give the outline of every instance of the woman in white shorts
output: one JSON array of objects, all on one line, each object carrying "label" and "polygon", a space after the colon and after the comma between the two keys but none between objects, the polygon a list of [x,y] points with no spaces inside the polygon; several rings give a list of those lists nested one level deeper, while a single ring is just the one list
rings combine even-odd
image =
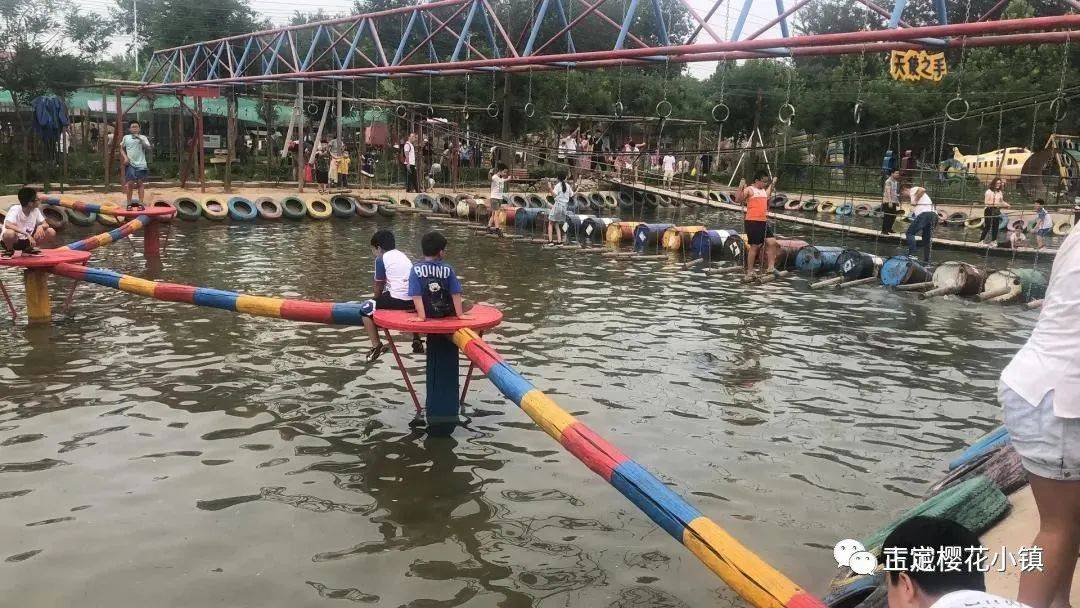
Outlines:
[{"label": "woman in white shorts", "polygon": [[1026,471],[1040,517],[1040,528],[1032,544],[1043,549],[1043,570],[1023,572],[1020,577],[1018,601],[1034,608],[1065,608],[1069,606],[1069,593],[1080,547],[1080,230],[1074,228],[1057,253],[1039,319],[1029,339],[1001,374],[999,393],[1006,429]]}]

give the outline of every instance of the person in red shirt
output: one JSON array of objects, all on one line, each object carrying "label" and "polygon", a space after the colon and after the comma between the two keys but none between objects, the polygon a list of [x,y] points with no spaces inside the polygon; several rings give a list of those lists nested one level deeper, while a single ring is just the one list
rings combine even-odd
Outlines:
[{"label": "person in red shirt", "polygon": [[749,249],[747,255],[746,280],[753,280],[755,266],[761,247],[765,246],[766,273],[774,273],[779,247],[772,227],[768,221],[767,212],[768,202],[774,191],[776,182],[760,171],[755,176],[752,184],[747,185],[745,179],[741,180],[736,196],[737,203],[744,204],[746,209],[744,223]]}]

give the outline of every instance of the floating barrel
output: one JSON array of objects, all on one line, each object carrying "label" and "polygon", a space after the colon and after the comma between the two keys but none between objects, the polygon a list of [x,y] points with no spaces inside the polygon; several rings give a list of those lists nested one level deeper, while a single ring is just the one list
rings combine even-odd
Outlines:
[{"label": "floating barrel", "polygon": [[595,216],[579,214],[567,214],[566,219],[561,225],[566,237],[566,241],[580,241],[585,220],[593,219]]},{"label": "floating barrel", "polygon": [[807,212],[813,212],[817,210],[820,203],[816,198],[809,198],[802,202],[801,207],[802,211]]},{"label": "floating barrel", "polygon": [[786,210],[799,210],[802,206],[802,201],[795,199],[790,199],[785,203],[784,208]]},{"label": "floating barrel", "polygon": [[796,257],[796,266],[798,270],[814,275],[819,275],[834,272],[837,268],[837,261],[843,249],[839,247],[809,245],[799,250]]},{"label": "floating barrel", "polygon": [[634,206],[633,196],[624,190],[618,193],[618,204],[619,208],[626,210],[632,210]]},{"label": "floating barrel", "polygon": [[781,194],[775,194],[769,199],[768,203],[768,207],[774,209],[784,209],[789,199],[787,195]]},{"label": "floating barrel", "polygon": [[198,220],[201,216],[201,211],[197,201],[188,197],[178,197],[174,202],[177,208],[178,216],[181,220],[191,221]]},{"label": "floating barrel", "polygon": [[465,219],[469,218],[472,214],[471,212],[474,207],[470,205],[469,199],[459,198],[456,204],[456,215],[460,218]]},{"label": "floating barrel", "polygon": [[227,211],[229,218],[235,221],[254,221],[258,216],[258,212],[253,202],[244,197],[236,196],[227,200]]},{"label": "floating barrel", "polygon": [[524,194],[516,193],[515,194],[507,195],[507,200],[512,204],[520,207],[531,208],[537,208],[543,205],[536,205],[536,207],[530,207],[528,199]]},{"label": "floating barrel", "polygon": [[963,212],[954,212],[948,216],[945,223],[949,226],[964,226],[968,219],[967,213]]},{"label": "floating barrel", "polygon": [[436,197],[436,211],[450,215],[454,214],[456,207],[456,201],[452,196],[445,194],[441,194]]},{"label": "floating barrel", "polygon": [[859,203],[854,206],[854,215],[858,217],[867,217],[871,215],[873,211],[872,205],[865,203]]},{"label": "floating barrel", "polygon": [[542,208],[546,206],[546,204],[542,196],[535,193],[531,193],[526,196],[526,203],[528,208]]},{"label": "floating barrel", "polygon": [[823,214],[827,214],[834,213],[837,208],[837,204],[832,201],[822,201],[817,207],[817,212]]},{"label": "floating barrel", "polygon": [[692,236],[690,244],[690,252],[692,257],[706,260],[708,262],[722,259],[725,255],[724,245],[726,240],[729,236],[737,234],[734,230],[704,230],[697,232]]},{"label": "floating barrel", "polygon": [[675,226],[665,231],[661,238],[661,243],[664,248],[669,250],[676,251],[685,250],[689,247],[694,234],[705,230],[705,226]]},{"label": "floating barrel", "polygon": [[436,211],[438,207],[437,202],[434,198],[426,194],[421,193],[416,195],[413,200],[412,205],[416,209],[432,211]]},{"label": "floating barrel", "polygon": [[675,226],[672,224],[640,224],[634,230],[634,249],[637,251],[645,251],[652,247],[659,248],[659,242],[664,232]]},{"label": "floating barrel", "polygon": [[369,200],[360,200],[350,197],[350,201],[352,201],[356,215],[360,217],[373,217],[378,214],[379,209],[382,205],[379,201]]},{"label": "floating barrel", "polygon": [[305,217],[307,212],[303,201],[296,197],[286,197],[281,201],[282,215],[288,219],[301,219]]},{"label": "floating barrel", "polygon": [[49,227],[58,232],[67,227],[69,220],[65,208],[51,205],[45,205],[40,208],[42,214]]},{"label": "floating barrel", "polygon": [[836,206],[835,211],[835,215],[846,216],[851,216],[854,212],[854,207],[853,203],[849,202],[844,202]]},{"label": "floating barrel", "polygon": [[725,239],[724,246],[725,257],[736,263],[736,265],[744,266],[747,252],[749,248],[746,235],[736,233],[732,233]]},{"label": "floating barrel", "polygon": [[778,249],[775,267],[780,270],[783,270],[794,266],[799,251],[808,246],[808,243],[802,240],[792,239],[777,239]]},{"label": "floating barrel", "polygon": [[1040,272],[1032,269],[1020,268],[992,272],[986,279],[984,284],[983,293],[987,294],[1003,292],[1003,296],[1012,296],[1005,299],[1019,299],[1023,301],[1029,301],[1044,298],[1047,286],[1047,277]]},{"label": "floating barrel", "polygon": [[1069,234],[1073,228],[1073,223],[1067,220],[1066,220],[1055,223],[1053,230],[1053,234],[1059,236],[1065,236]]},{"label": "floating barrel", "polygon": [[502,205],[495,212],[495,222],[496,226],[515,226],[517,214],[524,211],[524,207],[519,207],[508,205]]},{"label": "floating barrel", "polygon": [[608,227],[618,222],[618,218],[606,217],[592,217],[585,220],[582,225],[580,240],[583,244],[599,244],[604,240]]},{"label": "floating barrel", "polygon": [[634,237],[634,232],[637,226],[642,225],[644,222],[630,221],[620,221],[609,224],[605,230],[604,242],[616,244],[623,242],[632,240]]},{"label": "floating barrel", "polygon": [[929,282],[932,278],[930,273],[915,259],[906,255],[898,255],[888,259],[883,263],[880,273],[881,285],[893,287],[904,284]]},{"label": "floating barrel", "polygon": [[844,249],[837,259],[837,269],[846,281],[856,280],[871,277],[881,268],[883,261],[881,257],[863,252],[855,249]]},{"label": "floating barrel", "polygon": [[988,275],[981,269],[966,262],[950,261],[942,264],[934,271],[932,279],[935,289],[946,288],[953,294],[964,296],[973,296],[983,291],[983,287]]},{"label": "floating barrel", "polygon": [[546,219],[547,215],[545,211],[541,209],[529,208],[520,208],[514,215],[514,224],[515,229],[520,230],[537,229]]}]

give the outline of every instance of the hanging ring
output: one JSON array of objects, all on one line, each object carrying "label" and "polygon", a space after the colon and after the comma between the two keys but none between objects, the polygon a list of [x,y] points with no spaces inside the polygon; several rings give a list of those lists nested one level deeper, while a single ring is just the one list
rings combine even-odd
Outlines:
[{"label": "hanging ring", "polygon": [[423,112],[427,118],[431,118],[435,116],[435,108],[431,105],[427,105],[423,107]]},{"label": "hanging ring", "polygon": [[730,109],[728,105],[722,102],[720,102],[712,107],[711,114],[714,121],[721,123],[726,122],[730,116]]},{"label": "hanging ring", "polygon": [[499,114],[499,108],[497,104],[493,101],[486,107],[486,111],[489,116],[493,118],[497,117]]},{"label": "hanging ring", "polygon": [[359,112],[360,108],[356,105],[350,105],[349,108],[349,114],[355,114]]},{"label": "hanging ring", "polygon": [[563,119],[569,121],[570,119],[569,107],[569,103],[564,102],[564,104],[562,108],[562,112],[564,116]]},{"label": "hanging ring", "polygon": [[860,100],[855,103],[853,111],[853,115],[855,124],[860,125],[863,114],[864,103]]},{"label": "hanging ring", "polygon": [[535,106],[531,101],[526,103],[523,109],[526,117],[531,118],[535,115]]},{"label": "hanging ring", "polygon": [[624,114],[625,109],[624,105],[621,101],[617,101],[614,105],[614,115],[620,119]]},{"label": "hanging ring", "polygon": [[795,107],[789,103],[784,103],[780,108],[778,112],[778,120],[789,127],[796,113]]},{"label": "hanging ring", "polygon": [[408,110],[405,105],[397,105],[395,109],[395,114],[400,118],[405,118],[408,114]]},{"label": "hanging ring", "polygon": [[[966,117],[970,109],[970,104],[958,94],[947,103],[945,107],[945,115],[948,120],[953,121],[959,121]],[[956,105],[954,108],[954,104],[962,104],[960,105]]]},{"label": "hanging ring", "polygon": [[672,111],[672,104],[665,99],[659,102],[656,106],[655,111],[658,117],[665,119],[671,115]]},{"label": "hanging ring", "polygon": [[1051,115],[1054,119],[1055,122],[1060,122],[1065,119],[1067,113],[1067,109],[1066,105],[1067,101],[1065,97],[1060,95],[1051,101],[1049,107]]}]

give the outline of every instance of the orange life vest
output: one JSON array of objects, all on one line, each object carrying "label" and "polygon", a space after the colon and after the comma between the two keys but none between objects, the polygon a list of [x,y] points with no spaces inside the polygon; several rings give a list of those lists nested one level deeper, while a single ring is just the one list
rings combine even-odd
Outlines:
[{"label": "orange life vest", "polygon": [[748,194],[746,205],[745,219],[752,221],[767,221],[767,212],[768,194],[767,190],[758,188],[750,185],[746,190]]}]

